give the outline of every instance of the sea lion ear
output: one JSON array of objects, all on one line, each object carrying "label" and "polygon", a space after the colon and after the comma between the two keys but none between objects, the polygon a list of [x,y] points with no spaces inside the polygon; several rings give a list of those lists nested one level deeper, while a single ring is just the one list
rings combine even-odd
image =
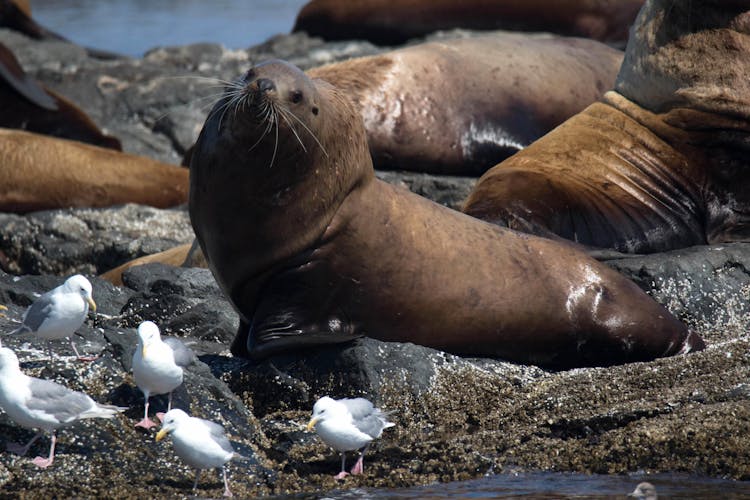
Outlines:
[{"label": "sea lion ear", "polygon": [[318,115],[319,111],[319,108],[317,106],[313,106],[311,110],[314,115]]}]

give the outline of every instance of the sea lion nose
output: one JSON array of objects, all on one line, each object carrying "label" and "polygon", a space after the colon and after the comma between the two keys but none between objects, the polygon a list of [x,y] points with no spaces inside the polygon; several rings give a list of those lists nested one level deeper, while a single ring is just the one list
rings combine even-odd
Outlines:
[{"label": "sea lion nose", "polygon": [[275,90],[275,84],[271,80],[263,78],[257,80],[257,85],[259,90],[263,92],[269,92]]}]

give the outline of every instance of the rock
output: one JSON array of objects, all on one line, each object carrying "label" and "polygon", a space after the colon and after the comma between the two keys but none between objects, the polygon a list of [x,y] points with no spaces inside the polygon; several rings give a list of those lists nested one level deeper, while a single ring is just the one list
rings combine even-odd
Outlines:
[{"label": "rock", "polygon": [[4,271],[19,274],[45,274],[68,275],[77,273],[98,274],[138,257],[162,251],[183,243],[191,242],[194,237],[187,212],[183,209],[160,209],[130,204],[121,206],[98,209],[75,209],[40,211],[23,216],[0,213],[0,266]]}]

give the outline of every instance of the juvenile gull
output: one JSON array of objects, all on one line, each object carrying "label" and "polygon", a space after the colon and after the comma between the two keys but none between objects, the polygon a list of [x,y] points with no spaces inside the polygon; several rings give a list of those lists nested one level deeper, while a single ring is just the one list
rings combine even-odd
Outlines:
[{"label": "juvenile gull", "polygon": [[219,424],[206,420],[190,416],[180,409],[175,409],[167,412],[163,417],[163,426],[157,434],[155,439],[160,442],[167,434],[171,434],[175,451],[178,456],[190,466],[196,469],[196,475],[193,490],[197,488],[201,469],[221,467],[225,487],[224,496],[232,496],[227,480],[225,464],[233,458],[245,458],[235,452],[225,434],[224,428]]},{"label": "juvenile gull", "polygon": [[322,440],[341,454],[341,472],[334,477],[341,480],[348,475],[345,469],[345,451],[360,450],[360,455],[355,465],[351,470],[351,474],[363,474],[363,456],[372,440],[380,437],[383,430],[396,425],[387,420],[388,414],[375,407],[371,402],[363,398],[345,399],[335,400],[326,396],[321,398],[314,404],[312,417],[307,426],[308,432],[314,428]]},{"label": "juvenile gull", "polygon": [[9,444],[6,449],[24,456],[29,448],[45,431],[50,433],[51,443],[48,458],[37,457],[32,461],[37,466],[45,468],[53,463],[56,439],[55,430],[85,418],[111,418],[116,414],[127,409],[115,406],[98,404],[85,394],[67,388],[54,382],[27,376],[21,372],[18,359],[13,351],[7,348],[0,348],[0,406],[15,422],[24,427],[41,430],[25,445]]},{"label": "juvenile gull", "polygon": [[81,327],[87,316],[90,307],[95,312],[96,305],[92,297],[92,287],[88,279],[81,275],[75,275],[70,277],[61,285],[43,294],[31,304],[24,314],[21,326],[10,333],[31,333],[38,337],[47,341],[49,355],[52,359],[52,353],[50,340],[70,337],[70,343],[78,359],[82,361],[92,361],[97,357],[84,357],[79,354],[72,337],[76,330]]},{"label": "juvenile gull", "polygon": [[138,326],[138,345],[133,355],[132,366],[133,375],[136,383],[143,393],[145,398],[144,418],[135,425],[148,429],[158,425],[148,418],[149,396],[168,393],[168,412],[172,408],[172,391],[183,383],[183,368],[192,363],[195,357],[194,353],[177,338],[166,338],[162,341],[158,326],[150,321],[145,321]]}]

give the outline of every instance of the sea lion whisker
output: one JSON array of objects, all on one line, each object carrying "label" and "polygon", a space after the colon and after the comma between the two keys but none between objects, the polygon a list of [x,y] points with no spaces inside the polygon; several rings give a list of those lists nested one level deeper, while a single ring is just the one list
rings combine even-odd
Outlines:
[{"label": "sea lion whisker", "polygon": [[220,130],[223,119],[226,112],[236,100],[241,99],[242,97],[241,93],[238,92],[238,93],[234,95],[229,99],[227,101],[221,108],[223,109],[222,113],[220,117],[218,125],[218,129]]},{"label": "sea lion whisker", "polygon": [[287,113],[292,113],[288,110],[283,107],[279,107],[280,116],[286,121],[290,129],[298,141],[304,152],[307,153],[307,149],[304,144],[288,117]]},{"label": "sea lion whisker", "polygon": [[304,122],[294,114],[291,110],[287,109],[290,115],[299,122],[302,127],[308,132],[318,145],[321,149],[327,158],[329,156],[326,150],[316,136]]},{"label": "sea lion whisker", "polygon": [[264,101],[263,105],[258,111],[258,115],[260,119],[260,113],[263,113],[263,118],[259,121],[267,123],[265,129],[258,139],[248,150],[248,152],[252,151],[263,139],[270,131],[272,126],[272,120],[268,120],[269,115],[270,111],[268,104]]},{"label": "sea lion whisker", "polygon": [[271,102],[270,108],[272,112],[273,121],[275,125],[275,138],[273,154],[268,169],[272,168],[277,152],[279,140],[279,134],[278,113],[276,107]]}]

